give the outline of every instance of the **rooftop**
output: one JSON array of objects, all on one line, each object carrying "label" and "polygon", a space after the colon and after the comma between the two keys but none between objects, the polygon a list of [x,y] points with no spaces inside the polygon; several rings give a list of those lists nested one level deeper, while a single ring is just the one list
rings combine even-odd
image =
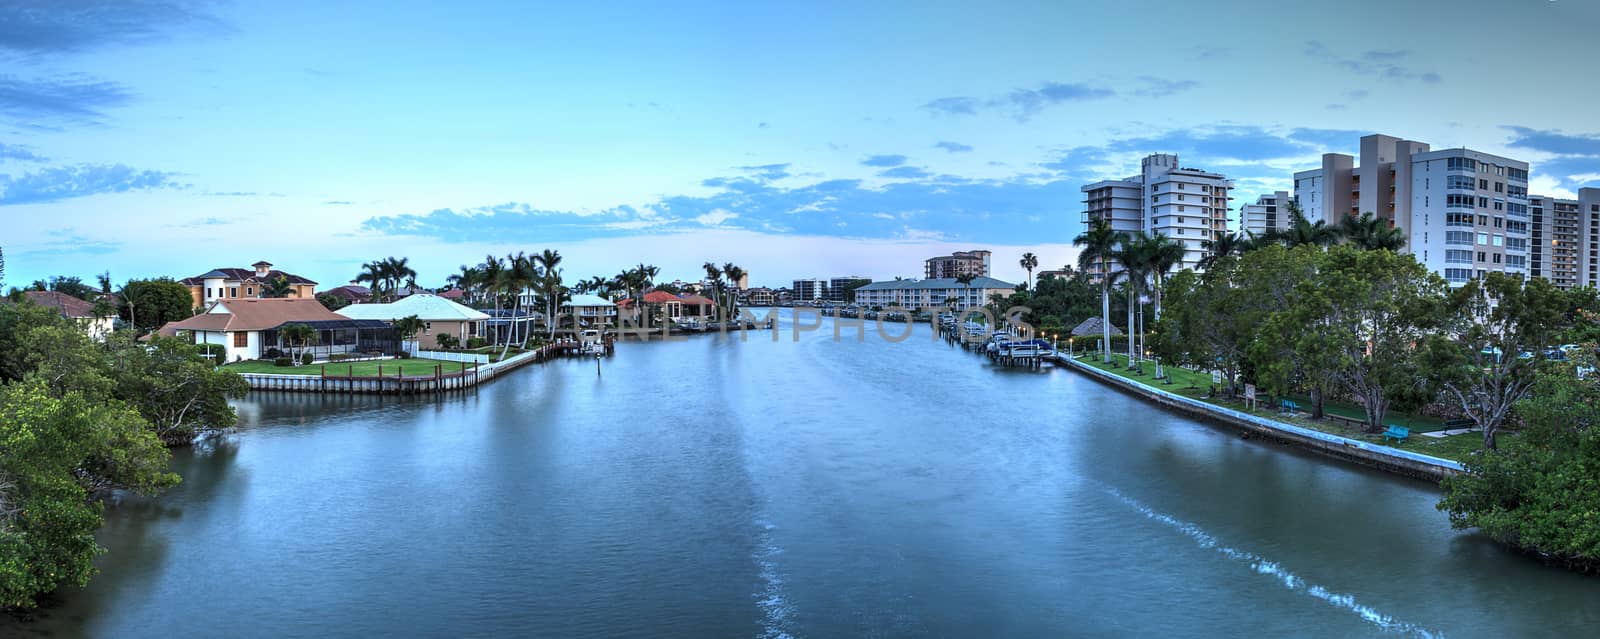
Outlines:
[{"label": "rooftop", "polygon": [[374,304],[354,304],[340,309],[337,314],[352,319],[393,320],[414,315],[423,320],[434,321],[474,321],[488,319],[487,314],[429,293],[416,293],[390,303]]}]

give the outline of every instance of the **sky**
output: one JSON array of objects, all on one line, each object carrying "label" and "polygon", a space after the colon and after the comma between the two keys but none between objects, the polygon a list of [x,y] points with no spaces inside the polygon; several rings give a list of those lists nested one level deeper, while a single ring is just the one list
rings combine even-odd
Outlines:
[{"label": "sky", "polygon": [[956,250],[991,249],[996,277],[1021,282],[1020,254],[1033,251],[1046,269],[1073,262],[1072,238],[1081,231],[1081,184],[1134,174],[1143,155],[1178,152],[1184,165],[1226,173],[1236,181],[1235,207],[1290,184],[1293,171],[1317,167],[1321,152],[1355,153],[1360,134],[1379,132],[1447,147],[1465,146],[1532,162],[1532,191],[1558,197],[1600,183],[1600,84],[1593,82],[1600,3],[1589,0],[1266,2],[850,2],[846,3],[224,2],[172,0],[8,0],[0,3],[0,239],[9,287],[50,276],[179,277],[266,260],[332,288],[354,277],[363,261],[408,256],[426,286],[489,254],[559,249],[568,282],[642,263],[658,265],[663,280],[700,278],[704,261],[740,263],[755,285],[779,286],[801,277],[920,277],[923,258]]}]

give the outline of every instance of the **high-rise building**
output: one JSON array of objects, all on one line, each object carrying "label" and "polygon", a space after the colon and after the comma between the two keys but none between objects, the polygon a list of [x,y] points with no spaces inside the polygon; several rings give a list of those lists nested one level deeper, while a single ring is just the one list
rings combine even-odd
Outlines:
[{"label": "high-rise building", "polygon": [[792,292],[793,300],[797,303],[828,300],[828,281],[820,278],[798,279],[792,282]]},{"label": "high-rise building", "polygon": [[990,262],[991,252],[986,250],[975,250],[971,251],[957,251],[951,255],[928,258],[925,262],[925,272],[924,277],[929,279],[946,278],[953,278],[963,274],[970,274],[981,277],[987,277],[990,272]]},{"label": "high-rise building", "polygon": [[828,300],[832,302],[841,304],[847,302],[847,297],[852,285],[870,283],[871,279],[858,276],[832,277],[828,284]]},{"label": "high-rise building", "polygon": [[1578,191],[1577,206],[1579,232],[1578,275],[1578,286],[1589,286],[1600,287],[1600,188],[1583,188]]},{"label": "high-rise building", "polygon": [[1569,289],[1578,285],[1578,269],[1580,230],[1579,220],[1580,204],[1577,200],[1563,199],[1535,195],[1528,198],[1531,224],[1529,247],[1529,276],[1546,278],[1560,288]]},{"label": "high-rise building", "polygon": [[1141,231],[1153,235],[1158,233],[1183,244],[1186,250],[1184,258],[1174,269],[1197,268],[1206,251],[1205,243],[1227,230],[1231,182],[1225,175],[1181,166],[1176,154],[1153,154],[1141,160],[1141,174],[1129,178],[1096,182],[1083,186],[1085,210],[1081,219],[1085,226],[1097,219],[1106,219],[1114,230],[1125,232]]},{"label": "high-rise building", "polygon": [[1457,287],[1490,271],[1527,274],[1530,211],[1527,191],[1528,163],[1463,148],[1430,150],[1429,144],[1383,135],[1361,137],[1359,162],[1349,155],[1324,154],[1321,168],[1295,173],[1295,199],[1309,220],[1336,224],[1346,216],[1371,212],[1405,234],[1408,249],[1418,260]]},{"label": "high-rise building", "polygon": [[1277,191],[1271,195],[1260,195],[1255,203],[1241,206],[1242,229],[1246,232],[1259,236],[1275,231],[1286,231],[1291,225],[1287,206],[1293,200],[1287,191]]}]

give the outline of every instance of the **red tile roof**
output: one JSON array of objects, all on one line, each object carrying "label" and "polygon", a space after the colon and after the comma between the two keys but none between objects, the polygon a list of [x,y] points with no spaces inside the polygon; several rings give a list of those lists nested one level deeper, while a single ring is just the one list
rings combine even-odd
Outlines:
[{"label": "red tile roof", "polygon": [[708,298],[698,295],[691,294],[682,297],[681,299],[682,303],[688,305],[711,306],[716,304]]},{"label": "red tile roof", "polygon": [[251,331],[275,328],[285,323],[299,321],[344,320],[348,318],[328,310],[314,299],[290,298],[270,299],[231,299],[218,302],[228,313],[208,312],[168,325],[174,330],[231,331]]},{"label": "red tile roof", "polygon": [[35,304],[53,309],[64,317],[71,318],[94,318],[94,304],[67,294],[55,291],[26,291],[25,295]]},{"label": "red tile roof", "polygon": [[656,304],[681,301],[678,296],[664,291],[651,291],[643,296],[644,303]]}]

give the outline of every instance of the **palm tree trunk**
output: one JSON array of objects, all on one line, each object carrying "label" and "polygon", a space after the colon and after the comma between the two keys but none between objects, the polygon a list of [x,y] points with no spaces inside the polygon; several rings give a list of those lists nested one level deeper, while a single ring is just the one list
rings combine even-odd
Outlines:
[{"label": "palm tree trunk", "polygon": [[1127,343],[1128,366],[1131,368],[1134,364],[1134,346],[1137,330],[1135,326],[1134,307],[1136,301],[1134,295],[1134,287],[1130,277],[1128,287],[1128,310],[1127,325],[1129,333]]},{"label": "palm tree trunk", "polygon": [[1102,277],[1102,332],[1103,336],[1101,345],[1103,362],[1108,364],[1111,360],[1109,346],[1110,329],[1109,320],[1109,281],[1107,276],[1103,272]]}]

